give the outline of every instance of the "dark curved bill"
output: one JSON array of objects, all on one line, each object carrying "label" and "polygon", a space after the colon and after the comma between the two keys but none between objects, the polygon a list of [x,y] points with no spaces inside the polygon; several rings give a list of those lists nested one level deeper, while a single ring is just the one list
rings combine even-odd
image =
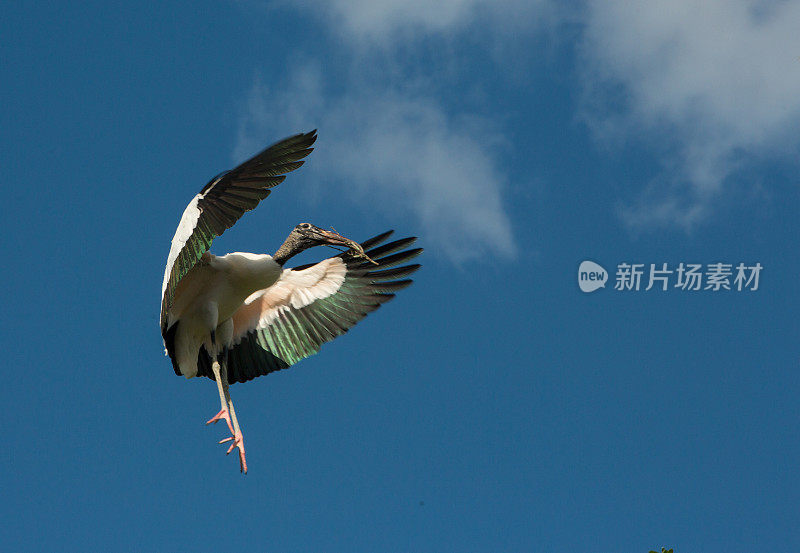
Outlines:
[{"label": "dark curved bill", "polygon": [[343,236],[334,231],[329,231],[322,229],[316,228],[321,239],[325,243],[334,246],[343,246],[353,251],[357,257],[363,258],[376,265],[379,264],[367,256],[362,247],[359,243]]}]

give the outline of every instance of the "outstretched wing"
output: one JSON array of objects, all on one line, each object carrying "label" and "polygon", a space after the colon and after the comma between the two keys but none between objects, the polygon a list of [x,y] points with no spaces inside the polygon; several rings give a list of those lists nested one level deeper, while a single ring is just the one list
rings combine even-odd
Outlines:
[{"label": "outstretched wing", "polygon": [[270,194],[270,189],[285,180],[285,174],[298,168],[304,163],[303,159],[313,150],[312,145],[316,139],[316,131],[295,135],[278,142],[235,168],[219,175],[213,179],[194,197],[185,210],[173,238],[166,266],[162,288],[162,298],[160,322],[163,334],[165,329],[167,313],[173,303],[175,290],[180,281],[210,247],[213,239],[232,226],[245,212],[255,208],[258,203]]},{"label": "outstretched wing", "polygon": [[[394,292],[410,285],[412,281],[404,278],[419,269],[419,264],[399,265],[421,254],[422,248],[407,249],[417,238],[407,238],[378,246],[392,234],[392,230],[361,243],[367,254],[377,262],[376,266],[348,252],[313,265],[287,269],[275,285],[252,294],[233,316],[234,329],[233,344],[228,353],[228,382],[242,382],[285,368],[319,351],[321,345],[344,333],[369,313],[394,297]],[[198,361],[199,375],[211,376],[210,357],[202,348]]]}]

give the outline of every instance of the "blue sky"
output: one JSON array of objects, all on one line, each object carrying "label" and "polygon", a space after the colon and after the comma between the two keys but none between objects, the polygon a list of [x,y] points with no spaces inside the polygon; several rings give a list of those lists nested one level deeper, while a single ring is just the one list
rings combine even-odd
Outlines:
[{"label": "blue sky", "polygon": [[[252,0],[149,6],[20,2],[5,8],[0,36],[3,191],[5,434],[0,474],[2,542],[13,551],[455,551],[644,552],[668,545],[678,553],[790,551],[800,536],[798,460],[798,255],[800,76],[799,3],[700,0],[571,3],[473,0],[272,2]],[[277,139],[317,127],[320,137],[307,164],[214,244],[212,252],[273,252],[294,225],[305,220],[362,239],[394,227],[399,236],[417,235],[426,250],[414,285],[311,360],[232,389],[245,435],[250,472],[245,478],[218,444],[223,429],[202,425],[218,408],[212,381],[177,378],[164,354],[157,323],[163,267],[182,209],[208,179]],[[617,291],[612,285],[618,263],[761,263],[758,291]],[[588,295],[578,288],[577,267],[589,259],[609,270],[609,285]],[[299,262],[320,259],[328,250],[311,250]]]}]

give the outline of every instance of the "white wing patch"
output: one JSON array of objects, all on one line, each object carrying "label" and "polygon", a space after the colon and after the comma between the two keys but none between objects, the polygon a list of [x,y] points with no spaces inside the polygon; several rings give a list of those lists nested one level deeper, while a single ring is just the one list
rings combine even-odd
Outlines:
[{"label": "white wing patch", "polygon": [[200,214],[200,210],[198,207],[198,202],[201,198],[201,194],[197,194],[188,205],[182,215],[180,222],[172,239],[171,246],[166,265],[164,277],[162,285],[162,300],[164,296],[173,266],[180,252],[192,234],[197,224]]},{"label": "white wing patch", "polygon": [[238,343],[249,332],[257,328],[264,328],[268,326],[284,312],[292,309],[296,310],[307,306],[318,300],[326,298],[336,293],[341,287],[348,269],[341,259],[334,256],[302,271],[284,270],[277,282],[269,288],[258,291],[249,296],[233,316],[234,328],[233,342]]}]

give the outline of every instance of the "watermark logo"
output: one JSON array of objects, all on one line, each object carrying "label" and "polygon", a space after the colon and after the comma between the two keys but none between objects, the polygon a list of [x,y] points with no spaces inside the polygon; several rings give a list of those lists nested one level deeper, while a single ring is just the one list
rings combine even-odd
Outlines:
[{"label": "watermark logo", "polygon": [[608,272],[601,266],[594,262],[586,260],[581,263],[578,270],[578,283],[581,290],[587,293],[593,292],[599,288],[604,287],[608,279]]},{"label": "watermark logo", "polygon": [[[675,289],[689,292],[700,291],[718,292],[723,291],[757,291],[763,266],[757,262],[752,264],[715,262],[707,264],[682,262],[671,265],[667,263],[645,263],[623,262],[616,265],[616,272],[613,276],[613,290],[625,292],[658,290],[664,292]],[[588,293],[605,286],[610,277],[607,271],[596,263],[586,260],[579,265],[578,282],[581,291]]]}]

